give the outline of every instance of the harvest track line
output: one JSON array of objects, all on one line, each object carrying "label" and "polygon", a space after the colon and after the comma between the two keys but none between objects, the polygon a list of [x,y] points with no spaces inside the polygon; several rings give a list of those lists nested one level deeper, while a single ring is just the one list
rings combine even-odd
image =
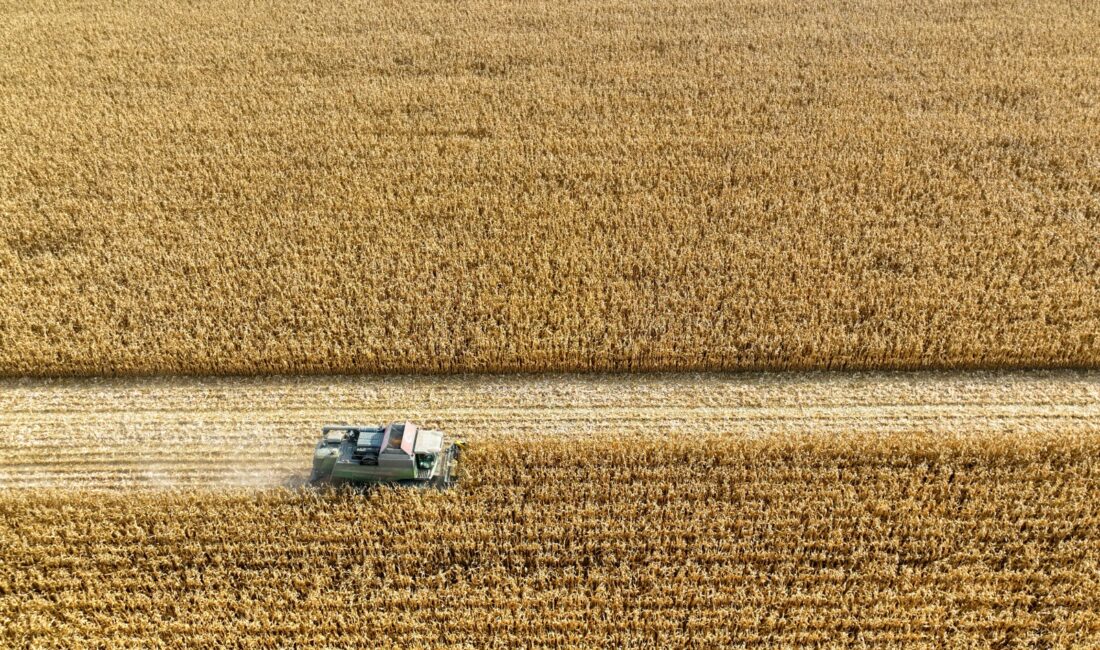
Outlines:
[{"label": "harvest track line", "polygon": [[317,429],[326,421],[383,421],[392,417],[409,417],[444,427],[451,433],[471,439],[589,436],[597,432],[625,436],[662,436],[671,430],[689,428],[718,436],[932,434],[956,437],[1028,433],[1058,437],[1100,433],[1100,372],[1051,371],[983,373],[849,373],[437,376],[6,380],[0,381],[0,488],[230,486],[264,487],[292,484],[305,473]]}]

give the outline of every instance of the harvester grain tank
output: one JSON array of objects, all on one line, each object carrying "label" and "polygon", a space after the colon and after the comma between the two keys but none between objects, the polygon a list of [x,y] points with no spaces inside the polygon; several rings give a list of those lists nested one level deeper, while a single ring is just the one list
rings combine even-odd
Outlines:
[{"label": "harvester grain tank", "polygon": [[447,443],[443,432],[421,428],[411,422],[394,422],[385,426],[375,425],[327,425],[323,427],[321,440],[316,444],[310,483],[315,484],[334,484],[368,485],[383,483],[448,488],[454,484],[456,466],[463,445],[462,441]]}]

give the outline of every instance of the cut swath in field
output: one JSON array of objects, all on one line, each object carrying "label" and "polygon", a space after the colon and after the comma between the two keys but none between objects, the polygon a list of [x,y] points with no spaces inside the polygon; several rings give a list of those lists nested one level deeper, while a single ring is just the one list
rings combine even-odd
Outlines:
[{"label": "cut swath in field", "polygon": [[1002,372],[994,373],[857,373],[442,376],[13,380],[0,380],[0,487],[80,487],[111,490],[144,487],[278,486],[298,484],[307,478],[312,450],[323,423],[380,423],[407,418],[478,444],[484,441],[604,438],[646,440],[675,434],[751,438],[846,437],[864,435],[936,435],[945,440],[1058,434],[1067,439],[1100,434],[1100,375],[1086,372]]}]

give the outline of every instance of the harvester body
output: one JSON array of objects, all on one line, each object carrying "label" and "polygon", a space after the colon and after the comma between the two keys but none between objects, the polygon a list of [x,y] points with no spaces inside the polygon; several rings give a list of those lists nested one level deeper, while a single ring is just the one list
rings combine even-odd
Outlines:
[{"label": "harvester body", "polygon": [[430,486],[444,488],[453,486],[455,466],[461,447],[460,441],[446,445],[443,432],[422,428],[410,422],[395,422],[385,426],[371,425],[328,425],[324,427],[322,437],[315,447],[313,469],[310,480],[314,484],[341,484],[364,485],[383,483]]}]

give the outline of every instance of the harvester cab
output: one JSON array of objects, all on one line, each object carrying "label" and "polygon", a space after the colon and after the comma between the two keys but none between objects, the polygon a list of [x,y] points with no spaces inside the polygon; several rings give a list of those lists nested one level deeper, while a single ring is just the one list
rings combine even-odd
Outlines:
[{"label": "harvester cab", "polygon": [[452,486],[456,478],[456,467],[463,445],[462,441],[446,443],[443,432],[422,428],[410,422],[393,422],[386,426],[372,425],[327,425],[323,427],[321,439],[315,448],[310,484],[341,484],[364,485],[383,483],[426,486],[444,489]]}]

